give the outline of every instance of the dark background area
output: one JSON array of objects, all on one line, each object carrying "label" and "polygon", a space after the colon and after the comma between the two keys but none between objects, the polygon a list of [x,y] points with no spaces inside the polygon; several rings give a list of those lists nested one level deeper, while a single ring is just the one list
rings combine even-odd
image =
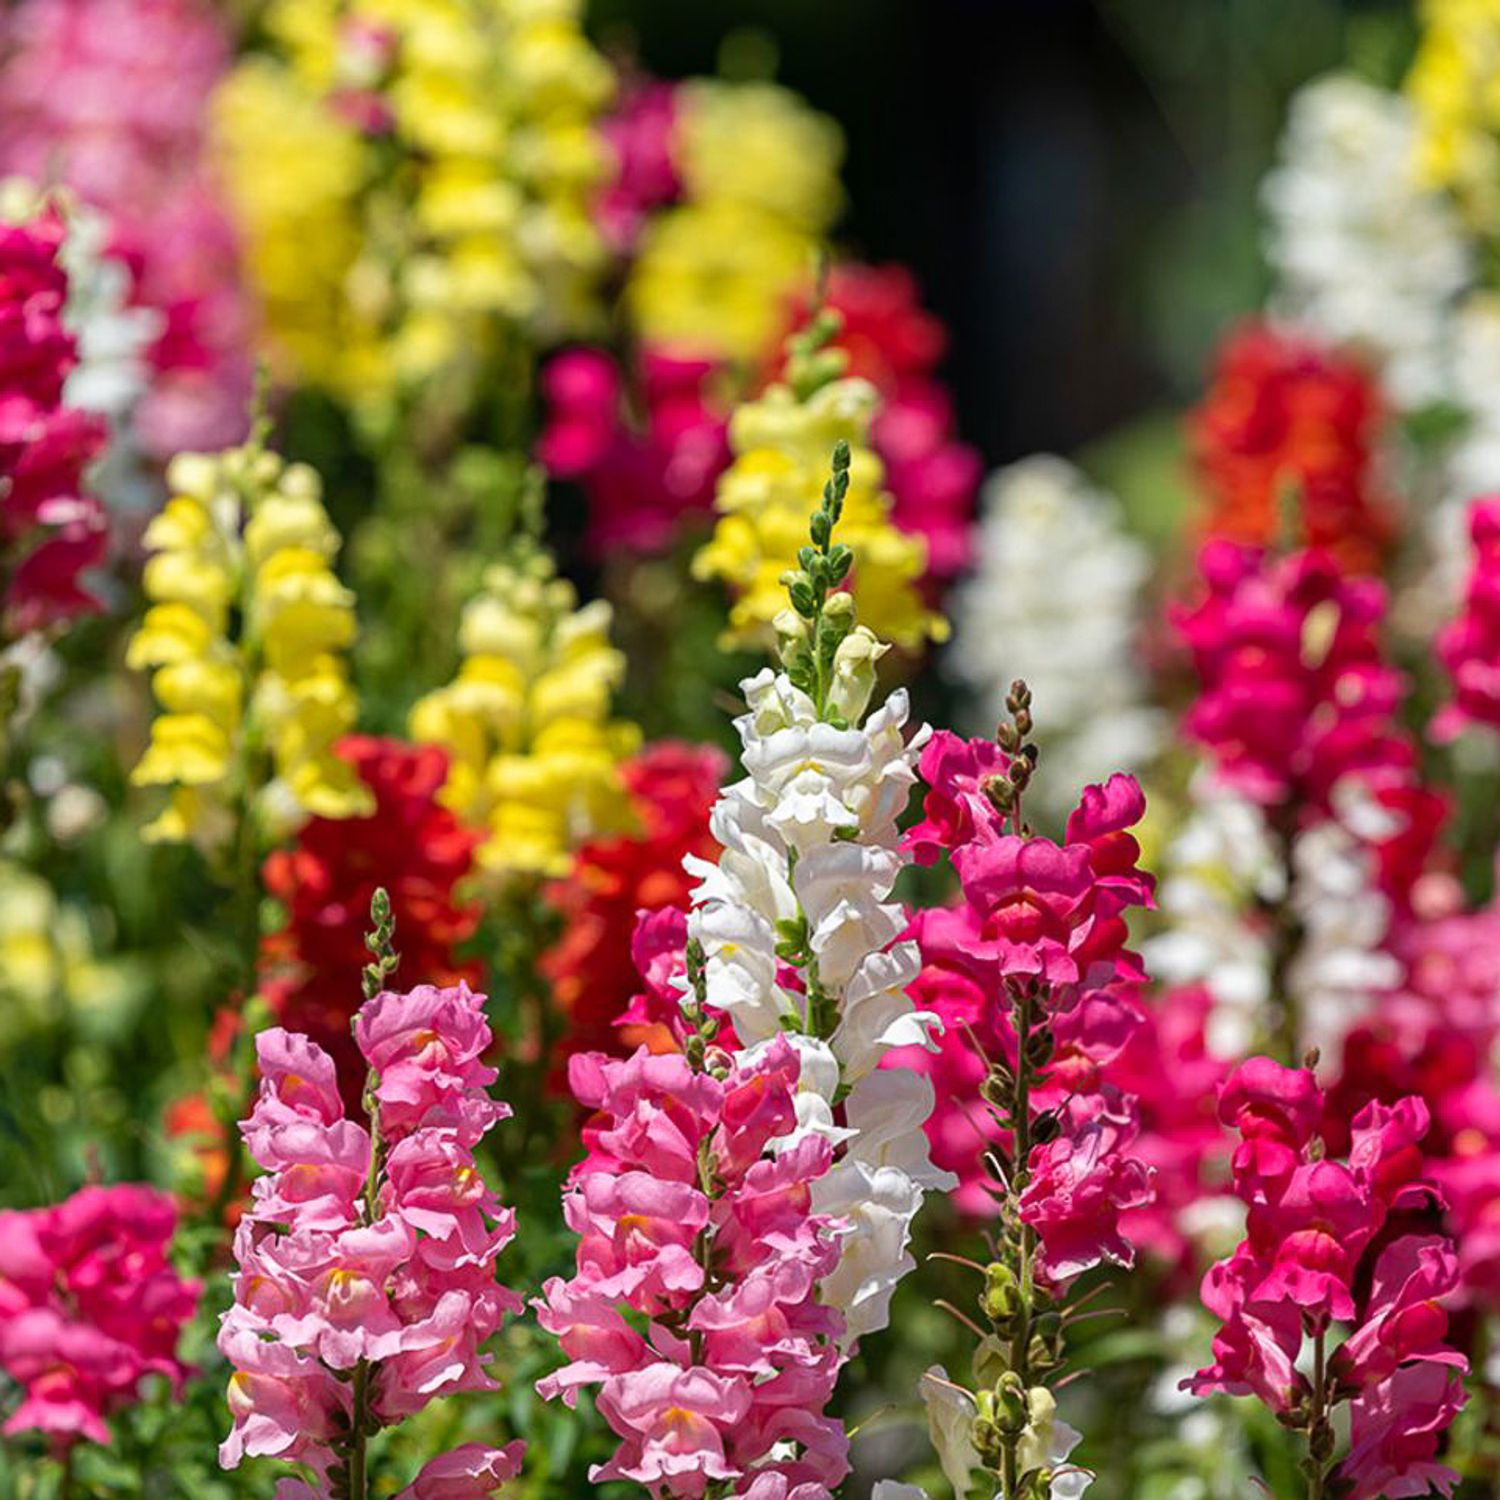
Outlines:
[{"label": "dark background area", "polygon": [[961,431],[994,464],[1037,449],[1075,450],[1126,423],[1190,398],[1222,327],[1255,307],[1263,291],[1255,188],[1273,153],[1288,96],[1299,84],[1345,59],[1383,82],[1399,80],[1410,49],[1413,7],[1399,0],[591,0],[590,23],[605,43],[636,52],[651,71],[672,78],[714,71],[725,38],[748,32],[774,38],[778,77],[841,122],[847,135],[849,207],[839,234],[865,260],[901,260],[916,270],[928,302],[952,330],[948,374],[956,393]]}]

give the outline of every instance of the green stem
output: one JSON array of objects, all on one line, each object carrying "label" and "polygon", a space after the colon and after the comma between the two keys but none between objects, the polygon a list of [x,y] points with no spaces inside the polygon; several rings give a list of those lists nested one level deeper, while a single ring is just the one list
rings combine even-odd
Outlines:
[{"label": "green stem", "polygon": [[[1019,1219],[1019,1200],[1029,1181],[1029,1159],[1032,1143],[1030,1112],[1031,1068],[1027,1058],[1028,1044],[1035,1019],[1035,995],[1027,983],[1018,997],[1015,1009],[1015,1028],[1017,1047],[1014,1096],[1011,1112],[1013,1143],[1008,1197],[1010,1210],[1016,1215],[1019,1295],[1020,1304],[1011,1338],[1008,1364],[1027,1391],[1031,1386],[1029,1359],[1032,1331],[1035,1242],[1034,1231]],[[1005,1500],[1017,1500],[1019,1492],[1018,1434],[1007,1439],[1002,1450],[1002,1494]]]},{"label": "green stem", "polygon": [[1309,1425],[1308,1500],[1323,1500],[1328,1473],[1327,1455],[1319,1451],[1328,1421],[1327,1411],[1328,1403],[1326,1356],[1326,1328],[1320,1326],[1314,1338],[1314,1360],[1312,1405]]},{"label": "green stem", "polygon": [[369,1410],[369,1364],[361,1359],[354,1370],[352,1385],[352,1429],[348,1459],[348,1500],[367,1500],[367,1434]]},{"label": "green stem", "polygon": [[1300,1067],[1300,1019],[1290,983],[1291,970],[1303,942],[1303,928],[1292,907],[1293,881],[1292,850],[1295,814],[1289,807],[1271,818],[1270,829],[1283,877],[1284,889],[1280,900],[1272,911],[1273,927],[1269,979],[1269,993],[1273,1014],[1270,1025],[1269,1047],[1276,1060],[1289,1067]]}]

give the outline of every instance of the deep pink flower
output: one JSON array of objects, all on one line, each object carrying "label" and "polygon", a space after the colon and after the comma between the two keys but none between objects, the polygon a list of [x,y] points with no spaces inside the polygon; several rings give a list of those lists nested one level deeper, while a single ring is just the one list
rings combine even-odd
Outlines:
[{"label": "deep pink flower", "polygon": [[58,258],[66,233],[56,210],[46,210],[24,224],[0,224],[0,560],[5,576],[4,597],[0,601],[0,626],[13,635],[44,627],[99,607],[80,577],[104,559],[105,515],[97,499],[85,491],[83,471],[102,449],[106,431],[99,420],[63,405],[63,383],[76,363],[76,341],[62,322],[69,284]]},{"label": "deep pink flower", "polygon": [[1058,1136],[1032,1150],[1029,1182],[1020,1199],[1021,1218],[1036,1230],[1039,1242],[1038,1273],[1049,1282],[1062,1283],[1106,1261],[1125,1266],[1133,1264],[1135,1252],[1119,1231],[1121,1213],[1149,1205],[1153,1196],[1150,1170],[1143,1162],[1126,1154],[1138,1131],[1131,1104],[1112,1091],[1078,1096],[1062,1111]]},{"label": "deep pink flower", "polygon": [[[1253,1394],[1291,1426],[1306,1428],[1311,1412],[1351,1401],[1351,1449],[1336,1471],[1331,1493],[1400,1496],[1426,1493],[1431,1484],[1446,1487],[1453,1476],[1434,1462],[1442,1433],[1462,1404],[1463,1356],[1446,1344],[1447,1319],[1440,1303],[1458,1287],[1460,1266],[1452,1242],[1439,1235],[1384,1235],[1393,1209],[1423,1206],[1431,1196],[1417,1185],[1425,1169],[1416,1145],[1428,1131],[1427,1108],[1415,1098],[1367,1106],[1351,1123],[1349,1162],[1332,1159],[1315,1131],[1325,1105],[1309,1070],[1289,1070],[1259,1058],[1239,1068],[1221,1091],[1220,1114],[1240,1127],[1242,1145],[1235,1159],[1236,1189],[1249,1205],[1245,1239],[1232,1256],[1211,1268],[1203,1283],[1203,1301],[1223,1321],[1214,1341],[1215,1362],[1183,1383],[1196,1393]],[[1321,1391],[1314,1391],[1298,1365],[1307,1338],[1326,1341],[1345,1335],[1331,1350]]]},{"label": "deep pink flower", "polygon": [[142,1380],[151,1373],[165,1376],[178,1390],[189,1372],[176,1355],[181,1329],[194,1315],[201,1285],[180,1279],[167,1256],[178,1216],[170,1199],[146,1186],[87,1187],[53,1208],[0,1213],[0,1368],[22,1387],[24,1397],[6,1422],[4,1432],[42,1431],[64,1444],[80,1437],[104,1444],[111,1441],[105,1418],[137,1398]]},{"label": "deep pink flower", "polygon": [[964,844],[1000,837],[1004,830],[1003,818],[985,793],[985,785],[992,777],[1004,775],[1010,760],[993,740],[977,738],[970,740],[947,730],[936,730],[923,748],[918,769],[926,788],[922,808],[923,818],[904,835],[903,846],[919,864],[929,865]]},{"label": "deep pink flower", "polygon": [[1438,741],[1450,740],[1470,725],[1485,725],[1500,730],[1500,496],[1474,500],[1469,511],[1469,527],[1473,548],[1473,560],[1460,614],[1439,633],[1436,651],[1453,685],[1453,700],[1439,711],[1431,723],[1431,735]]},{"label": "deep pink flower", "polygon": [[43,184],[63,183],[106,218],[111,232],[109,253],[130,269],[134,303],[158,312],[163,327],[150,353],[155,376],[135,416],[137,436],[144,450],[162,461],[178,451],[227,447],[243,435],[250,380],[251,302],[241,281],[235,236],[211,178],[207,153],[210,97],[232,57],[228,27],[205,0],[26,0],[11,9],[6,65],[0,71],[0,175],[17,174]]},{"label": "deep pink flower", "polygon": [[1335,789],[1345,777],[1358,773],[1371,787],[1408,782],[1415,762],[1414,747],[1393,721],[1406,684],[1381,654],[1378,632],[1385,610],[1385,591],[1376,580],[1344,578],[1328,556],[1311,550],[1280,558],[1263,550],[1218,540],[1205,544],[1198,559],[1203,591],[1195,606],[1174,610],[1174,624],[1191,654],[1203,689],[1184,721],[1185,731],[1211,754],[1222,779],[1261,806],[1307,805],[1330,812]]}]

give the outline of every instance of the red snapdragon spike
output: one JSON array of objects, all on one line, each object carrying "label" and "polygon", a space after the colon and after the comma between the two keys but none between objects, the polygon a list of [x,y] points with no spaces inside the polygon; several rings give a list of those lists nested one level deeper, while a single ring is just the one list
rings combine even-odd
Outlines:
[{"label": "red snapdragon spike", "polygon": [[673,1026],[680,1026],[680,992],[671,986],[672,975],[681,972],[681,954],[686,938],[683,913],[696,880],[682,866],[686,857],[712,858],[718,847],[709,829],[709,816],[725,772],[725,758],[716,749],[662,741],[625,764],[621,773],[637,822],[636,832],[589,841],[578,850],[570,876],[547,886],[545,897],[564,920],[563,933],[538,963],[568,1021],[559,1059],[558,1085],[568,1057],[587,1051],[624,1053],[644,1039],[657,1049],[675,1045]]},{"label": "red snapdragon spike", "polygon": [[338,820],[315,818],[305,824],[292,848],[272,853],[264,867],[265,889],[287,909],[287,925],[263,946],[263,991],[280,1021],[290,1030],[305,1033],[335,1059],[350,1110],[358,1106],[364,1073],[349,1029],[359,994],[349,981],[368,957],[362,937],[363,921],[377,884],[387,888],[403,942],[403,965],[442,984],[478,980],[478,965],[457,955],[479,927],[480,904],[459,897],[459,886],[470,871],[478,837],[437,800],[447,774],[447,755],[436,746],[413,747],[396,741],[359,736],[342,741],[337,753],[354,765],[374,796],[375,806],[368,817]]},{"label": "red snapdragon spike", "polygon": [[1206,535],[1265,547],[1286,539],[1285,506],[1293,510],[1291,544],[1325,548],[1345,572],[1374,572],[1393,533],[1392,516],[1377,483],[1375,452],[1384,418],[1376,382],[1356,361],[1261,325],[1251,325],[1231,336],[1221,350],[1213,384],[1193,416],[1190,429],[1193,452],[1212,504],[1202,524]]}]

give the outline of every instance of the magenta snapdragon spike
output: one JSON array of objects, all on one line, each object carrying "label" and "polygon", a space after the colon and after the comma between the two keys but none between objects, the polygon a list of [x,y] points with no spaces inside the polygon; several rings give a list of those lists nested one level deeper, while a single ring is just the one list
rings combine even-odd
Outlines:
[{"label": "magenta snapdragon spike", "polygon": [[[1392,1234],[1391,1215],[1431,1203],[1419,1143],[1429,1130],[1428,1108],[1414,1095],[1391,1105],[1371,1103],[1353,1117],[1347,1161],[1329,1158],[1319,1136],[1326,1101],[1310,1069],[1288,1069],[1266,1058],[1253,1058],[1236,1069],[1219,1094],[1219,1116],[1241,1136],[1233,1160],[1234,1190],[1249,1208],[1244,1240],[1231,1256],[1211,1267],[1203,1283],[1203,1303],[1223,1322],[1213,1344],[1214,1362],[1183,1384],[1197,1394],[1220,1392],[1258,1398],[1287,1427],[1306,1435],[1308,1500],[1335,1494],[1346,1500],[1453,1491],[1458,1476],[1437,1461],[1443,1435],[1464,1403],[1465,1357],[1449,1345],[1443,1300],[1459,1286],[1459,1264],[1452,1242],[1442,1234]],[[1337,1464],[1333,1412],[1343,1402],[1350,1408],[1350,1448]]]},{"label": "magenta snapdragon spike", "polygon": [[[391,968],[388,910],[376,895],[378,961],[366,971],[367,1000],[355,1019],[355,1040],[369,1069],[364,1121],[347,1119],[333,1059],[307,1037],[273,1028],[256,1038],[262,1081],[255,1107],[241,1128],[251,1155],[263,1168],[236,1237],[235,1304],[223,1320],[218,1346],[235,1368],[228,1395],[235,1425],[220,1450],[221,1463],[233,1468],[246,1456],[271,1456],[302,1465],[317,1481],[285,1487],[283,1494],[364,1500],[368,1492],[367,1439],[447,1394],[497,1389],[483,1347],[522,1299],[495,1280],[496,1258],[514,1236],[514,1213],[500,1205],[475,1164],[475,1146],[510,1110],[488,1096],[497,1072],[481,1060],[492,1039],[481,996],[461,986],[393,992],[379,987]],[[465,1447],[431,1461],[405,1495],[481,1496],[520,1470],[522,1443],[499,1449]]]},{"label": "magenta snapdragon spike", "polygon": [[[960,1434],[940,1456],[954,1488],[979,1468],[1004,1500],[1034,1500],[1049,1493],[1078,1435],[1057,1419],[1049,1384],[1063,1360],[1067,1289],[1079,1274],[1106,1261],[1129,1266],[1134,1252],[1120,1229],[1122,1215],[1151,1202],[1151,1170],[1130,1150],[1138,1129],[1134,1101],[1108,1081],[1108,1067],[1141,1019],[1135,993],[1145,977],[1139,959],[1127,947],[1126,912],[1152,902],[1153,879],[1138,868],[1139,847],[1130,831],[1145,811],[1135,780],[1121,774],[1085,791],[1061,844],[1034,834],[1024,821],[1021,802],[1036,766],[1029,690],[1015,683],[996,742],[936,734],[923,753],[924,817],[907,835],[907,845],[923,864],[948,851],[965,900],[953,911],[928,913],[918,927],[930,973],[938,963],[964,982],[951,989],[959,1032],[945,1037],[934,1066],[969,1080],[972,1093],[942,1101],[933,1122],[934,1140],[983,1162],[998,1226],[978,1308],[989,1326],[984,1388],[967,1392],[936,1371],[928,1394],[951,1408],[956,1397],[973,1415],[970,1427],[934,1420],[934,1429]],[[968,1065],[951,1056],[962,1047],[979,1055]],[[967,1170],[971,1202],[982,1184]],[[1071,1489],[1080,1492],[1084,1476],[1073,1468]]]},{"label": "magenta snapdragon spike", "polygon": [[1438,635],[1437,653],[1452,682],[1453,699],[1438,712],[1431,725],[1434,739],[1449,740],[1468,727],[1478,725],[1500,731],[1500,496],[1474,500],[1469,513],[1469,528],[1473,551],[1473,561],[1460,612]]},{"label": "magenta snapdragon spike", "polygon": [[138,1399],[144,1378],[161,1374],[178,1393],[190,1371],[176,1356],[180,1332],[196,1311],[201,1286],[178,1276],[167,1255],[178,1217],[170,1199],[147,1186],[86,1187],[62,1203],[41,1210],[0,1212],[0,1369],[20,1386],[23,1395],[3,1427],[7,1435],[38,1431],[62,1451],[80,1439],[109,1443],[108,1416]]},{"label": "magenta snapdragon spike", "polygon": [[565,1218],[579,1238],[574,1276],[550,1280],[538,1305],[540,1323],[558,1337],[570,1363],[538,1384],[542,1395],[574,1404],[579,1388],[596,1387],[598,1408],[620,1441],[616,1454],[590,1478],[634,1480],[656,1497],[743,1497],[755,1500],[827,1500],[850,1469],[842,1424],[825,1413],[841,1366],[842,1316],[817,1298],[816,1286],[840,1260],[834,1221],[811,1211],[809,1187],[833,1165],[827,1137],[796,1132],[797,1053],[783,1038],[736,1062],[695,1038],[685,1054],[650,1055],[644,1048],[625,1061],[587,1053],[571,1060],[570,1079],[576,1098],[596,1112],[585,1131],[586,1154],[566,1188]]},{"label": "magenta snapdragon spike", "polygon": [[84,486],[84,470],[102,449],[106,432],[101,420],[64,404],[64,382],[77,362],[77,341],[63,323],[69,283],[58,258],[67,232],[58,213],[48,209],[22,225],[0,223],[0,587],[0,635],[17,635],[98,608],[81,575],[104,560],[106,532],[103,508]]}]

